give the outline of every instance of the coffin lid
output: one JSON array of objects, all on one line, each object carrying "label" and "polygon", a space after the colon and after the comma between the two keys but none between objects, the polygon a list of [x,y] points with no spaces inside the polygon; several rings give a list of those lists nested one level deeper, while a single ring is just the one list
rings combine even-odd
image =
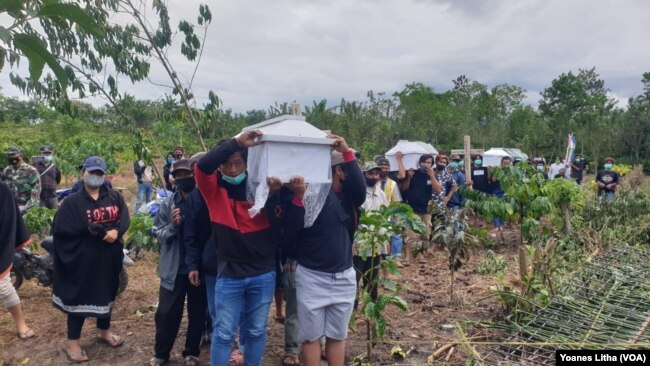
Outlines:
[{"label": "coffin lid", "polygon": [[253,130],[260,130],[263,134],[258,141],[269,142],[302,143],[320,145],[331,145],[335,140],[326,137],[327,133],[315,127],[307,122],[303,116],[295,115],[284,115],[243,128],[242,132]]},{"label": "coffin lid", "polygon": [[385,155],[396,155],[397,152],[400,151],[404,154],[426,154],[437,155],[438,151],[430,144],[424,142],[418,141],[399,140],[397,144],[392,148],[388,151],[387,151]]}]

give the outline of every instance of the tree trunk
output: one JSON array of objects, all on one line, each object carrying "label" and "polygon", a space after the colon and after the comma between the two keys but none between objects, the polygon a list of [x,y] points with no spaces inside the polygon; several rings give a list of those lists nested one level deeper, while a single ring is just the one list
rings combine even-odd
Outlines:
[{"label": "tree trunk", "polygon": [[450,292],[450,297],[452,304],[454,301],[454,289],[455,271],[453,270],[451,270],[451,275]]},{"label": "tree trunk", "polygon": [[157,57],[169,76],[185,107],[187,113],[186,118],[191,124],[197,134],[198,139],[203,151],[207,151],[207,149],[198,124],[194,117],[192,109],[190,105],[188,96],[170,62],[166,55],[161,48],[157,46],[153,35],[147,25],[146,20],[140,14],[134,5],[129,1],[128,3],[132,10],[131,16],[132,15],[140,25],[153,49],[156,53]]},{"label": "tree trunk", "polygon": [[524,282],[527,275],[527,268],[526,251],[524,246],[523,235],[523,210],[520,210],[520,228],[519,249],[518,254],[519,268],[520,278],[522,283]]},{"label": "tree trunk", "polygon": [[522,246],[519,247],[518,256],[519,266],[520,278],[522,283],[524,282],[527,275],[527,261],[525,248]]},{"label": "tree trunk", "polygon": [[367,351],[366,360],[370,361],[372,346],[372,337],[371,324],[370,319],[366,319],[367,335]]}]

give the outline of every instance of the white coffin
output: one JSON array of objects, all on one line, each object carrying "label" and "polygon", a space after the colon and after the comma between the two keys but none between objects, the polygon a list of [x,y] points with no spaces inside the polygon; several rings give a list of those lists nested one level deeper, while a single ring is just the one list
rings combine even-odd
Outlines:
[{"label": "white coffin", "polygon": [[248,153],[248,169],[249,179],[254,183],[265,181],[268,176],[278,177],[285,183],[289,181],[291,177],[298,175],[305,177],[306,183],[331,183],[331,177],[331,145],[334,140],[326,138],[326,133],[306,122],[304,117],[296,115],[285,115],[247,127],[242,131],[259,130],[264,134],[259,138],[262,144],[249,148]]},{"label": "white coffin", "polygon": [[430,154],[434,156],[438,155],[438,151],[430,144],[418,141],[399,140],[395,146],[385,153],[385,155],[389,162],[391,171],[398,171],[398,166],[396,156],[397,152],[400,151],[404,154],[402,161],[405,169],[419,169],[419,158],[425,154]]},{"label": "white coffin", "polygon": [[510,157],[513,161],[517,159],[524,161],[528,159],[528,156],[520,150],[515,148],[492,148],[484,152],[483,157],[483,167],[500,166],[501,164],[501,159],[504,157]]}]

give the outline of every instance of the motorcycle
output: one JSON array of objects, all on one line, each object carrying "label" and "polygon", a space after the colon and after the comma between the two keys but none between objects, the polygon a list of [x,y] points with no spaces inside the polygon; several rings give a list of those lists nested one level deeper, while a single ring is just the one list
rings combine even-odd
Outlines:
[{"label": "motorcycle", "polygon": [[[35,278],[39,284],[45,287],[51,286],[53,281],[53,241],[52,237],[48,237],[41,242],[41,247],[46,250],[47,254],[43,255],[39,255],[26,248],[24,248],[14,254],[13,261],[13,265],[10,275],[12,280],[13,286],[17,289],[21,286],[25,279],[29,280]],[[119,277],[118,295],[124,291],[128,284],[128,274],[127,267],[134,265],[133,260],[128,256],[129,251],[124,249],[123,265]]]}]

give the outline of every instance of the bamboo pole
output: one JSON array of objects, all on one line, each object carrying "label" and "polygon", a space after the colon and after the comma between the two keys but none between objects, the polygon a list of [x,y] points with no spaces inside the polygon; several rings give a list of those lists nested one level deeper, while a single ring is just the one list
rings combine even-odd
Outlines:
[{"label": "bamboo pole", "polygon": [[627,348],[632,348],[638,341],[640,338],[645,332],[647,328],[650,324],[650,315],[649,315],[644,322],[638,331],[630,342],[630,346]]},{"label": "bamboo pole", "polygon": [[[464,138],[464,165],[465,175],[466,179],[471,181],[471,158],[470,154],[471,144],[471,139],[469,135],[465,135]],[[472,186],[470,186],[470,189],[472,189]]]}]

